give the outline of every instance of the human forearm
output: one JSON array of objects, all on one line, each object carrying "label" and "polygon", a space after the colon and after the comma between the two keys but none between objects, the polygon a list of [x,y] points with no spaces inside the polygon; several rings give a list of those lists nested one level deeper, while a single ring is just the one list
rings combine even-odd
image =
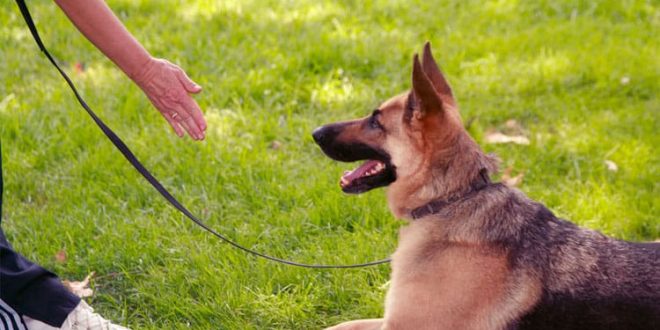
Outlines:
[{"label": "human forearm", "polygon": [[124,72],[135,81],[140,71],[149,61],[151,56],[129,32],[114,14],[104,1],[100,0],[54,0],[58,5],[81,32],[101,51],[109,58]]},{"label": "human forearm", "polygon": [[184,136],[184,130],[188,132],[191,137],[197,140],[204,140],[206,124],[201,110],[196,102],[189,94],[195,94],[201,92],[201,87],[192,81],[181,68],[165,60],[153,58],[127,30],[103,0],[54,0],[79,30],[100,50],[109,58],[141,88],[153,104],[170,124],[179,136]]}]

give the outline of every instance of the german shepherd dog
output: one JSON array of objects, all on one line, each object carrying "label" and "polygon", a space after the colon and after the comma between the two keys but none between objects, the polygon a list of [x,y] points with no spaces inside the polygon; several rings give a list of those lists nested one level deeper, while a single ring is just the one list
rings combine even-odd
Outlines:
[{"label": "german shepherd dog", "polygon": [[437,65],[427,42],[421,61],[415,54],[412,71],[412,89],[388,100],[366,118],[330,124],[317,128],[312,136],[326,155],[337,161],[350,162],[365,160],[364,164],[342,175],[340,185],[343,192],[357,194],[388,185],[387,196],[389,207],[394,215],[410,222],[400,232],[398,247],[392,257],[392,272],[383,318],[352,321],[340,324],[330,329],[660,329],[660,243],[634,243],[613,239],[558,218],[543,205],[530,199],[518,190],[490,181],[489,174],[496,172],[497,159],[484,153],[463,127],[452,90]]}]

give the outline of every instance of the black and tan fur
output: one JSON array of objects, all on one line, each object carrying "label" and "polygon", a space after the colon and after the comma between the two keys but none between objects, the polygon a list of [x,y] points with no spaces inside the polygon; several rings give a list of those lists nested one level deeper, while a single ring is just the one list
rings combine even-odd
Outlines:
[{"label": "black and tan fur", "polygon": [[[340,161],[377,160],[378,168],[368,175],[346,174],[341,188],[348,193],[361,193],[380,186],[388,186],[388,204],[394,215],[410,222],[400,233],[399,245],[393,256],[391,282],[382,319],[360,320],[339,324],[332,329],[660,329],[660,249],[657,243],[634,243],[617,240],[557,218],[543,205],[530,199],[518,190],[490,182],[478,188],[474,185],[496,169],[496,160],[482,151],[463,127],[451,89],[439,69],[427,43],[422,59],[414,58],[411,90],[385,102],[369,117],[320,127],[312,134],[326,155]],[[441,208],[414,220],[412,214],[434,201],[446,201]]]}]

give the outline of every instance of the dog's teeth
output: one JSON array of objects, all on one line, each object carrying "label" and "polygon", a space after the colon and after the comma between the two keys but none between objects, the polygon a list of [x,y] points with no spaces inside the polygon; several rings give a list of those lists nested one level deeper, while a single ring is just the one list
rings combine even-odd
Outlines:
[{"label": "dog's teeth", "polygon": [[382,163],[378,163],[376,166],[366,172],[366,175],[372,175],[376,174],[384,169],[384,164]]}]

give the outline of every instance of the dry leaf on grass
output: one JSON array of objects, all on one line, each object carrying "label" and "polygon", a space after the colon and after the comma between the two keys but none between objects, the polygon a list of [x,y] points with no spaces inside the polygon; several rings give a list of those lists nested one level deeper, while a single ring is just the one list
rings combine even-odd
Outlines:
[{"label": "dry leaf on grass", "polygon": [[79,61],[75,62],[73,66],[74,70],[77,74],[81,74],[85,73],[86,69],[86,64],[83,62],[77,62]]},{"label": "dry leaf on grass", "polygon": [[56,262],[61,263],[62,263],[66,262],[67,258],[67,256],[65,250],[60,250],[55,254],[55,258]]},{"label": "dry leaf on grass", "polygon": [[502,183],[509,187],[517,187],[522,181],[524,177],[524,173],[522,172],[521,171],[518,175],[511,177],[512,167],[509,167],[504,170],[502,175],[501,178]]},{"label": "dry leaf on grass", "polygon": [[618,171],[618,167],[616,163],[610,160],[605,160],[604,162],[608,170],[614,172]]},{"label": "dry leaf on grass", "polygon": [[515,119],[508,119],[503,125],[499,125],[499,128],[492,128],[487,131],[485,137],[485,142],[491,144],[507,143],[511,143],[523,145],[529,145],[530,143],[529,139],[525,136],[527,132],[523,126]]},{"label": "dry leaf on grass", "polygon": [[527,137],[520,135],[507,135],[503,133],[497,131],[493,131],[485,134],[485,142],[490,144],[509,143],[513,143],[523,145],[528,145],[531,143]]},{"label": "dry leaf on grass", "polygon": [[521,133],[524,131],[521,125],[514,119],[510,119],[505,122],[505,127],[510,131],[515,131]]},{"label": "dry leaf on grass", "polygon": [[92,272],[87,275],[83,281],[73,281],[63,280],[62,282],[65,287],[70,291],[76,295],[81,298],[90,297],[93,295],[93,290],[88,287],[90,279],[96,274],[93,270]]},{"label": "dry leaf on grass", "polygon": [[273,140],[269,146],[269,149],[274,150],[278,150],[282,148],[282,143],[276,140]]}]

